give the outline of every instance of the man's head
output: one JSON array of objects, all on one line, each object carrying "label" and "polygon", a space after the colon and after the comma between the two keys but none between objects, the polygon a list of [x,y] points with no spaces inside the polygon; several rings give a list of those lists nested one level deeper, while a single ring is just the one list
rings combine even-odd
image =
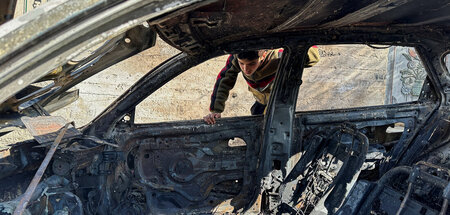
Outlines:
[{"label": "man's head", "polygon": [[260,65],[261,63],[264,59],[266,55],[266,50],[260,50],[258,51],[246,51],[238,53],[237,58],[238,58],[238,62],[241,69],[246,75],[252,75],[257,69]]}]

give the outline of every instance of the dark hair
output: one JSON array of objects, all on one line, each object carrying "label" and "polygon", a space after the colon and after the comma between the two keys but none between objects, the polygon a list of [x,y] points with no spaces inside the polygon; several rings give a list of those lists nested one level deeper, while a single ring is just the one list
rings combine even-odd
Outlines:
[{"label": "dark hair", "polygon": [[259,57],[257,49],[256,51],[246,51],[238,53],[237,56],[239,59],[252,60],[258,59]]}]

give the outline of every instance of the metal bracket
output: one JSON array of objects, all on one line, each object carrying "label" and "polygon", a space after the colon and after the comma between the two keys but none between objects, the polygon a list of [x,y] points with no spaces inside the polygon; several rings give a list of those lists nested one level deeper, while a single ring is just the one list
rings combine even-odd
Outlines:
[{"label": "metal bracket", "polygon": [[450,106],[450,88],[446,88],[444,89],[445,99],[445,105]]}]

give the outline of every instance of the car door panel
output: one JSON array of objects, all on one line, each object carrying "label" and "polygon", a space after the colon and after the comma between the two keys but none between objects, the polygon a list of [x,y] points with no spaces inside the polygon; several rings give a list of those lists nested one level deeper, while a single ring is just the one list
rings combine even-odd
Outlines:
[{"label": "car door panel", "polygon": [[[244,207],[247,202],[245,196],[251,195],[255,181],[256,162],[261,138],[261,131],[263,116],[255,117],[241,117],[220,119],[214,126],[208,125],[201,121],[185,121],[127,126],[123,124],[116,127],[113,134],[118,144],[122,146],[126,162],[123,168],[119,168],[118,172],[135,172],[136,179],[130,179],[138,181],[144,186],[148,204],[153,205],[152,213],[178,213],[189,208],[194,208],[200,212],[225,211],[231,207],[236,209]],[[235,143],[238,137],[241,140],[239,144]]]}]

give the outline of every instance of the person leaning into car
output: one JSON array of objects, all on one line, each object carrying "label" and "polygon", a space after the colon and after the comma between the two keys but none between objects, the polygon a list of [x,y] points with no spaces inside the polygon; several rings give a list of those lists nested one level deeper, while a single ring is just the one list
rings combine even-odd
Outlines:
[{"label": "person leaning into car", "polygon": [[[245,79],[248,85],[248,89],[254,96],[256,100],[250,110],[252,115],[263,114],[269,99],[279,62],[280,62],[283,49],[275,49],[273,50],[245,51],[234,55],[229,56],[225,66],[219,73],[211,96],[210,113],[203,118],[206,123],[210,124],[214,124],[217,118],[221,118],[221,114],[225,107],[225,103],[229,95],[229,91],[234,87],[238,74],[242,71],[244,79]],[[313,46],[308,50],[306,67],[310,67],[314,65],[319,61],[320,57],[316,46]]]}]

